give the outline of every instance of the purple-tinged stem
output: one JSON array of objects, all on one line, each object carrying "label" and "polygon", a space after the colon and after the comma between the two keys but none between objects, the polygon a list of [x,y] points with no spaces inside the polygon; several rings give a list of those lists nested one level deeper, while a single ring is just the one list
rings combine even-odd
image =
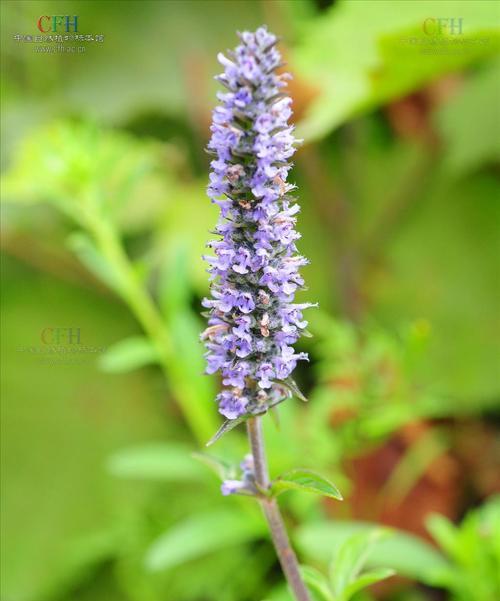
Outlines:
[{"label": "purple-tinged stem", "polygon": [[[274,545],[283,571],[296,601],[312,601],[301,577],[297,558],[291,544],[276,500],[262,495],[259,500],[268,523]],[[254,471],[256,483],[260,489],[267,489],[270,483],[260,416],[247,420],[247,429],[254,462]]]}]

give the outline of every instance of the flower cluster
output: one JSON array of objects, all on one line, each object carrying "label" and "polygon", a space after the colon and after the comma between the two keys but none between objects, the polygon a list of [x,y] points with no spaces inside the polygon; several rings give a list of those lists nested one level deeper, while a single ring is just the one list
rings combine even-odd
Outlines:
[{"label": "flower cluster", "polygon": [[242,43],[232,52],[217,57],[226,70],[217,79],[228,90],[217,95],[221,103],[213,112],[212,136],[208,146],[209,153],[213,154],[208,195],[220,208],[221,215],[215,233],[219,238],[208,244],[216,256],[207,256],[211,278],[211,297],[202,302],[209,311],[209,325],[202,336],[206,343],[207,373],[221,372],[224,388],[217,398],[220,412],[229,419],[262,413],[288,395],[286,381],[300,359],[307,359],[306,353],[296,353],[293,346],[307,324],[301,312],[312,304],[294,304],[294,293],[305,284],[298,270],[308,261],[298,254],[295,243],[300,236],[294,228],[299,207],[290,193],[296,187],[286,181],[291,166],[290,159],[295,152],[293,130],[289,123],[291,99],[283,92],[288,75],[275,72],[281,65],[281,58],[276,46],[277,38],[261,26],[255,33],[243,32],[240,36]]},{"label": "flower cluster", "polygon": [[249,453],[240,464],[241,474],[241,480],[233,479],[227,479],[222,482],[221,489],[222,495],[227,496],[233,494],[239,494],[254,495],[257,491],[255,483],[254,467],[253,456]]}]

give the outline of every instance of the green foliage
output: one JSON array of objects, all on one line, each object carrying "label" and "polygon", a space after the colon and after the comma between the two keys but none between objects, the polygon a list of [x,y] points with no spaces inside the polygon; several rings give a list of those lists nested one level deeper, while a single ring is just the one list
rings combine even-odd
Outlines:
[{"label": "green foliage", "polygon": [[124,478],[153,480],[171,482],[198,482],[203,481],[203,472],[190,455],[190,448],[186,445],[167,443],[150,443],[150,444],[122,450],[110,456],[107,462],[107,468],[112,475]]},{"label": "green foliage", "polygon": [[99,359],[99,366],[103,371],[111,373],[120,373],[125,372],[142,367],[146,365],[157,363],[159,358],[155,348],[147,338],[143,336],[137,336],[122,340],[109,348]]},{"label": "green foliage", "polygon": [[[497,59],[486,64],[476,73],[462,84],[463,88],[460,94],[438,110],[436,117],[437,127],[447,147],[445,166],[454,174],[459,176],[474,170],[485,164],[497,162],[500,158],[500,145],[498,133],[499,127],[494,112],[486,111],[478,111],[477,107],[487,106],[490,98],[499,99],[498,87],[497,83],[500,76],[500,63]],[[474,120],[467,118],[471,114],[476,115]]]},{"label": "green foliage", "polygon": [[320,601],[332,601],[333,595],[328,580],[321,572],[310,566],[301,566],[301,573],[305,583],[309,590],[314,595],[314,599],[319,598]]},{"label": "green foliage", "polygon": [[342,544],[337,551],[330,567],[330,579],[334,595],[339,598],[346,601],[356,592],[365,586],[382,579],[386,578],[394,573],[392,570],[382,569],[375,571],[369,572],[360,576],[360,573],[372,549],[374,544],[378,539],[382,538],[384,533],[380,531],[374,531],[369,533],[362,533],[354,535]]},{"label": "green foliage", "polygon": [[111,262],[107,259],[96,245],[90,236],[81,231],[71,233],[67,238],[67,246],[78,258],[81,262],[95,277],[106,285],[110,287],[118,294],[123,293],[125,285],[116,269]]},{"label": "green foliage", "polygon": [[280,476],[271,482],[271,495],[276,496],[289,490],[297,490],[314,493],[339,500],[343,500],[341,493],[338,490],[330,481],[316,473],[309,470],[301,469],[295,469]]},{"label": "green foliage", "polygon": [[[183,245],[178,248],[171,263],[166,262],[159,293],[164,316],[160,312],[143,283],[136,265],[127,254],[118,229],[119,219],[118,208],[131,199],[137,186],[145,184],[146,176],[159,162],[159,146],[139,142],[128,136],[111,131],[105,132],[94,125],[61,122],[37,132],[20,150],[16,162],[3,179],[5,192],[11,201],[51,202],[83,229],[70,236],[70,245],[84,263],[119,294],[128,305],[144,329],[147,338],[122,341],[101,358],[100,366],[106,371],[120,372],[155,362],[161,364],[194,435],[203,443],[213,429],[214,419],[209,403],[214,398],[214,386],[209,380],[198,377],[203,369],[202,350],[197,341],[201,326],[183,302],[188,293],[189,283],[183,267],[184,262]],[[128,161],[136,153],[147,163],[148,170],[138,161],[134,162],[134,171],[130,172]],[[37,185],[26,175],[36,163]]]},{"label": "green foliage", "polygon": [[212,437],[208,441],[205,446],[211,446],[226,434],[241,424],[245,422],[245,417],[240,417],[235,419],[229,420],[225,420]]},{"label": "green foliage", "polygon": [[456,526],[443,516],[436,514],[428,517],[428,529],[450,561],[450,565],[438,572],[433,580],[433,584],[448,589],[455,601],[465,601],[471,599],[478,601],[490,601],[500,596],[500,500],[497,496],[478,509],[469,512],[460,525]]},{"label": "green foliage", "polygon": [[[371,569],[392,569],[400,575],[410,577],[426,583],[431,583],[440,570],[445,570],[449,565],[446,559],[429,544],[415,536],[396,530],[391,530],[391,536],[374,540],[365,558],[365,565]],[[351,521],[346,522],[332,521],[326,524],[321,522],[307,524],[300,527],[296,534],[299,547],[312,559],[326,563],[330,561],[332,549],[340,547],[347,540],[356,535],[367,535],[375,529],[375,525],[366,523]]]},{"label": "green foliage", "polygon": [[172,339],[173,353],[165,367],[169,383],[176,392],[176,396],[194,432],[198,433],[200,445],[204,445],[215,428],[215,404],[216,388],[214,380],[204,376],[205,364],[203,357],[204,351],[199,339],[204,324],[193,312],[188,303],[191,293],[191,286],[186,268],[189,258],[185,243],[181,242],[166,261],[159,281],[159,302],[165,323]]},{"label": "green foliage", "polygon": [[[434,416],[446,411],[444,401],[417,384],[418,380],[415,376],[429,337],[429,325],[425,322],[417,322],[406,328],[400,336],[395,336],[373,325],[360,329],[349,323],[334,320],[323,312],[318,310],[311,327],[315,334],[315,343],[320,361],[317,366],[318,384],[309,395],[311,400],[302,420],[302,430],[304,442],[313,458],[320,463],[327,456],[331,462],[338,460],[387,437],[404,424],[421,417]],[[329,417],[337,412],[348,411],[351,417],[336,427],[335,437],[331,435]]]},{"label": "green foliage", "polygon": [[93,229],[97,215],[102,219],[111,219],[122,227],[126,227],[131,219],[135,229],[158,211],[160,198],[166,191],[163,174],[159,172],[163,148],[156,142],[143,142],[119,130],[104,130],[95,123],[83,122],[60,121],[40,128],[27,138],[18,150],[16,162],[2,179],[3,198],[29,204],[42,202],[52,203],[85,228]]},{"label": "green foliage", "polygon": [[304,402],[308,400],[300,390],[297,385],[293,378],[289,377],[283,381],[278,381],[281,383],[290,391],[291,395],[296,396],[300,400]]},{"label": "green foliage", "polygon": [[[10,272],[8,284],[2,286],[2,355],[10,357],[1,379],[1,449],[2,461],[0,493],[3,512],[1,550],[2,598],[26,601],[59,599],[78,582],[92,581],[107,563],[119,554],[120,538],[118,532],[123,518],[140,512],[147,496],[147,491],[124,481],[111,478],[103,468],[106,459],[123,447],[138,445],[151,438],[161,440],[170,436],[173,430],[164,420],[150,381],[137,372],[112,378],[95,369],[95,353],[80,355],[76,363],[67,362],[68,356],[49,355],[50,361],[40,355],[15,351],[24,347],[41,348],[40,330],[47,325],[72,324],[81,329],[82,342],[88,347],[103,348],[109,340],[127,336],[135,327],[126,309],[91,289],[82,289],[49,274],[40,280],[37,273],[3,257],[2,270]],[[25,548],[22,554],[18,552],[20,540]],[[76,599],[68,592],[68,599]]]},{"label": "green foliage", "polygon": [[397,464],[393,470],[390,477],[384,486],[384,493],[396,502],[405,498],[411,491],[414,486],[424,475],[426,471],[433,462],[449,450],[450,446],[450,442],[444,434],[442,430],[436,427],[422,434],[420,438],[412,444]]},{"label": "green foliage", "polygon": [[[278,567],[257,505],[244,498],[221,498],[218,485],[191,456],[218,429],[214,400],[218,383],[205,375],[198,309],[208,278],[200,257],[217,212],[205,197],[207,160],[202,151],[214,96],[215,53],[234,42],[234,32],[266,21],[281,34],[291,72],[298,128],[306,143],[293,172],[300,189],[300,250],[313,261],[303,274],[310,287],[303,300],[319,300],[321,308],[308,314],[314,338],[302,343],[313,361],[287,384],[292,395],[310,403],[286,403],[279,407],[281,429],[265,423],[272,474],[286,474],[277,486],[339,495],[330,479],[348,494],[352,486],[346,465],[390,439],[409,423],[425,421],[427,430],[400,455],[373,506],[384,497],[397,506],[441,456],[451,452],[454,462],[488,443],[482,432],[496,427],[488,418],[498,407],[497,271],[499,207],[495,163],[499,158],[497,24],[492,2],[449,2],[341,1],[320,12],[317,2],[148,2],[89,3],[70,0],[70,14],[78,14],[83,29],[107,34],[103,46],[88,45],[86,56],[38,55],[31,44],[14,42],[15,33],[31,33],[40,2],[2,4],[2,237],[7,257],[4,261],[2,348],[2,600],[33,601],[292,601],[278,578]],[[349,500],[338,506],[313,495],[281,495],[280,501],[298,548],[315,598],[373,600],[363,588],[391,571],[446,592],[453,601],[490,601],[499,597],[498,501],[483,501],[489,492],[483,473],[459,463],[463,485],[452,498],[471,499],[476,506],[458,526],[437,515],[428,524],[439,549],[398,529],[385,539],[371,540],[376,524],[360,523]],[[43,327],[81,326],[83,344],[108,350],[81,355],[74,365],[61,352],[48,360],[22,347],[40,348]],[[428,17],[463,18],[463,53],[424,55],[422,21]],[[240,428],[217,443],[217,453],[228,460],[196,455],[222,478],[231,478],[247,444]],[[400,582],[396,590],[380,596],[401,601],[423,601],[413,582]],[[295,464],[325,473],[327,480],[302,472],[289,475]],[[465,444],[455,435],[461,427],[475,427]],[[58,2],[46,0],[44,13],[59,14]],[[350,302],[361,298],[361,311],[355,315]]]},{"label": "green foliage", "polygon": [[193,453],[193,458],[199,461],[209,468],[218,476],[220,480],[233,477],[236,472],[235,467],[226,461],[213,456],[209,455],[205,453]]},{"label": "green foliage", "polygon": [[146,555],[146,566],[152,571],[169,569],[208,553],[230,546],[242,544],[264,536],[265,526],[258,513],[249,512],[245,515],[238,509],[228,508],[191,516],[179,523],[153,543]]},{"label": "green foliage", "polygon": [[306,566],[302,568],[306,582],[319,596],[323,601],[348,601],[361,590],[375,583],[394,575],[394,570],[383,568],[364,572],[365,563],[371,552],[375,542],[381,538],[390,534],[389,532],[380,530],[373,530],[354,534],[348,538],[336,548],[329,570],[329,578],[325,577],[317,570]]},{"label": "green foliage", "polygon": [[429,8],[425,2],[385,1],[375,3],[366,1],[342,2],[340,6],[333,6],[328,13],[310,23],[305,29],[302,41],[294,53],[295,65],[314,87],[319,90],[299,128],[299,134],[309,141],[323,137],[359,112],[369,110],[409,93],[444,74],[462,69],[499,52],[499,25],[491,22],[491,5],[487,2],[433,2],[433,14],[460,16],[464,23],[464,33],[455,39],[452,35],[430,36],[423,31],[423,22],[429,18]]}]

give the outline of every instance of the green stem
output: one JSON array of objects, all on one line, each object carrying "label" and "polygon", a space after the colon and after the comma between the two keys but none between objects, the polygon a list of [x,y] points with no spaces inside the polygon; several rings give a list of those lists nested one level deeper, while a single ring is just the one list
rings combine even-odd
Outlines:
[{"label": "green stem", "polygon": [[[97,244],[104,257],[113,268],[118,280],[118,284],[121,295],[132,311],[155,348],[163,373],[169,383],[176,378],[171,369],[175,361],[173,344],[169,336],[162,317],[153,301],[141,284],[117,235],[103,219],[96,219],[91,222],[91,229]],[[190,428],[200,445],[204,445],[212,433],[211,425],[205,424],[197,418],[197,407],[180,401],[179,405]]]}]

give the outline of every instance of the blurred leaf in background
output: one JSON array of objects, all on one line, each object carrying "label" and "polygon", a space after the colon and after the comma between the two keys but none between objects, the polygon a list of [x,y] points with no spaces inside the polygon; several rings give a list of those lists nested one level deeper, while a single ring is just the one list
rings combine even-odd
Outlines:
[{"label": "blurred leaf in background", "polygon": [[[455,601],[490,601],[498,595],[498,503],[490,497],[500,490],[498,343],[499,143],[498,4],[481,0],[440,2],[285,0],[190,0],[106,2],[3,0],[1,26],[3,315],[2,320],[2,600],[24,601],[290,601],[259,513],[248,498],[222,499],[218,481],[190,455],[212,435],[219,423],[213,401],[219,382],[203,376],[200,301],[208,286],[201,255],[217,215],[205,194],[209,158],[203,153],[216,92],[217,52],[234,45],[236,32],[266,23],[279,34],[291,72],[297,131],[306,139],[293,172],[300,191],[300,250],[312,260],[304,271],[307,300],[319,300],[320,309],[310,313],[312,338],[303,341],[312,365],[297,369],[297,381],[310,403],[292,400],[279,408],[279,429],[269,420],[265,427],[272,478],[299,465],[323,474],[343,492],[344,503],[293,493],[279,497],[303,562],[329,596],[333,583],[325,579],[333,555],[369,540],[373,547],[363,568],[337,595],[361,578],[364,585],[394,569],[406,580],[392,578],[376,586],[376,597],[390,601],[427,601],[437,594]],[[33,44],[14,41],[15,34],[35,34],[40,13],[77,15],[83,32],[105,34],[104,43],[89,45],[84,56],[36,53]],[[51,354],[40,337],[45,328],[79,328],[83,345],[99,351],[70,356],[71,344]],[[246,449],[244,433],[236,429],[214,447],[214,455],[237,465]],[[426,35],[425,19],[462,19],[460,35]],[[370,540],[377,522],[392,526],[389,538]],[[374,601],[371,586],[354,598]]]},{"label": "blurred leaf in background", "polygon": [[[444,74],[461,69],[498,53],[500,46],[500,33],[491,20],[492,10],[491,2],[436,1],[431,8],[427,2],[411,2],[382,0],[377,2],[362,1],[337,3],[322,17],[307,25],[294,57],[299,72],[321,89],[300,126],[300,134],[310,141],[323,136],[359,112],[368,110],[409,93]],[[457,22],[443,24],[443,32],[452,33],[459,30],[458,18],[462,20],[463,32],[456,45],[451,44],[454,40],[452,35],[447,35],[439,46],[434,15],[448,15]]]},{"label": "blurred leaf in background", "polygon": [[428,518],[428,528],[436,541],[452,563],[448,568],[443,569],[436,576],[434,583],[447,589],[452,593],[453,598],[461,601],[473,598],[479,601],[494,599],[500,596],[500,498],[492,499],[482,507],[469,512],[460,525],[456,526],[448,521],[445,517],[435,514]]}]

